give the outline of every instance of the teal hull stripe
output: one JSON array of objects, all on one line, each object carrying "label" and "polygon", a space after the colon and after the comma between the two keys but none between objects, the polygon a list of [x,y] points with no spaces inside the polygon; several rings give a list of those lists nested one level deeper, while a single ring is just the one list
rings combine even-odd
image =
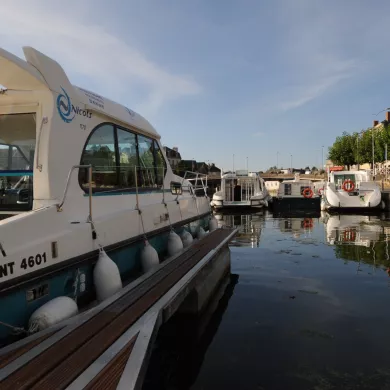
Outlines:
[{"label": "teal hull stripe", "polygon": [[1,171],[0,169],[0,177],[4,176],[8,177],[25,176],[33,176],[33,171],[17,170],[11,170]]}]

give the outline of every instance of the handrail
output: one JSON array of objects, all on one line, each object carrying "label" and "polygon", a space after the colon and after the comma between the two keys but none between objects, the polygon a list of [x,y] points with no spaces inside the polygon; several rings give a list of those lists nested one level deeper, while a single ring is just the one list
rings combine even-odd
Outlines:
[{"label": "handrail", "polygon": [[36,145],[36,169],[39,169],[37,170],[42,171],[42,164],[39,163],[40,154],[40,150],[41,136],[43,129],[43,125],[48,123],[48,119],[45,115],[45,117],[43,117],[41,122],[40,129],[39,134],[38,132],[38,137]]},{"label": "handrail", "polygon": [[[185,173],[182,179],[181,184],[182,188],[184,188],[183,184],[185,180],[195,180],[195,184],[193,186],[191,183],[191,187],[187,186],[193,189],[194,193],[193,194],[194,198],[196,195],[196,190],[199,189],[203,189],[204,191],[205,196],[207,197],[207,174],[205,174],[197,172],[189,171],[185,171]],[[186,177],[190,174],[191,174],[195,176],[196,177],[190,178]],[[206,186],[203,181],[204,177],[206,180]],[[198,185],[198,180],[200,180],[201,185]],[[176,201],[178,199],[179,193],[176,197]]]},{"label": "handrail", "polygon": [[57,210],[58,212],[62,211],[62,206],[64,205],[69,186],[70,180],[72,174],[75,169],[85,168],[89,168],[89,199],[89,217],[91,220],[92,216],[92,165],[91,164],[87,165],[73,165],[68,174],[67,180],[62,200],[57,206]]}]

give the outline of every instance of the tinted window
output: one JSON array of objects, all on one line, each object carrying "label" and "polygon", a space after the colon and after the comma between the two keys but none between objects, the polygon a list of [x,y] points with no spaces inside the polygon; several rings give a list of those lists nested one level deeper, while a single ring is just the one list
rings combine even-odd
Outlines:
[{"label": "tinted window", "polygon": [[154,187],[157,183],[156,179],[156,175],[154,161],[154,157],[153,140],[149,138],[139,135],[138,138],[139,165],[140,175],[140,181],[139,185],[145,187]]},{"label": "tinted window", "polygon": [[155,160],[155,164],[157,172],[157,185],[162,186],[163,184],[163,180],[165,176],[166,168],[166,163],[163,154],[156,141],[154,141]]},{"label": "tinted window", "polygon": [[[103,125],[95,130],[91,136],[85,148],[80,165],[92,165],[93,169],[92,180],[92,186],[95,188],[100,188],[109,190],[117,187],[117,177],[115,149],[114,127],[111,125]],[[82,171],[81,183],[84,187],[88,185],[88,170],[80,170],[80,174]]]},{"label": "tinted window", "polygon": [[117,129],[118,148],[119,156],[119,164],[120,168],[119,181],[119,186],[122,188],[132,188],[136,187],[136,182],[135,178],[136,172],[136,167],[138,166],[137,147],[137,142],[135,134],[125,130]]},{"label": "tinted window", "polygon": [[[96,128],[91,135],[84,150],[81,161],[81,165],[92,165],[93,169],[92,181],[92,185],[95,191],[122,191],[128,189],[133,191],[138,183],[139,190],[145,189],[158,188],[163,185],[163,181],[166,171],[166,165],[163,153],[160,149],[157,142],[147,137],[135,134],[131,131],[117,127],[111,124],[105,124]],[[80,169],[80,182],[83,188],[87,190],[88,184],[88,169]]]}]

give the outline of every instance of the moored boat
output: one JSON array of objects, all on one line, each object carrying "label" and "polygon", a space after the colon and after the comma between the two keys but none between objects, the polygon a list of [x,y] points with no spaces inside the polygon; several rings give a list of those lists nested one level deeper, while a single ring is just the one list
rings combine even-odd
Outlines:
[{"label": "moored boat", "polygon": [[360,170],[358,171],[338,171],[330,172],[328,178],[328,182],[325,183],[322,202],[321,203],[321,210],[326,210],[330,211],[334,210],[341,211],[366,210],[383,209],[384,205],[382,198],[380,186],[373,180],[370,171]]},{"label": "moored boat", "polygon": [[31,314],[50,300],[63,296],[73,298],[80,306],[96,297],[94,267],[103,248],[118,268],[122,280],[131,280],[142,272],[141,255],[148,244],[152,246],[161,260],[168,255],[168,241],[172,232],[181,233],[186,229],[195,236],[207,228],[210,217],[210,207],[205,186],[201,193],[188,179],[190,174],[180,177],[173,173],[161,146],[160,136],[146,119],[126,107],[87,90],[72,85],[59,64],[31,47],[23,47],[25,61],[0,48],[0,84],[6,88],[0,90],[0,211],[8,218],[0,219],[0,342],[4,342],[14,330],[26,329]]},{"label": "moored boat", "polygon": [[264,181],[257,172],[250,172],[247,170],[238,170],[234,172],[226,172],[221,174],[221,188],[215,192],[212,198],[211,205],[216,209],[239,208],[258,208],[267,207],[272,198],[268,192]]},{"label": "moored boat", "polygon": [[303,212],[320,211],[320,204],[321,198],[319,193],[321,192],[320,188],[316,188],[311,180],[300,178],[299,174],[296,174],[294,179],[281,182],[278,189],[277,196],[273,198],[273,209],[274,213],[296,212],[303,211]]}]

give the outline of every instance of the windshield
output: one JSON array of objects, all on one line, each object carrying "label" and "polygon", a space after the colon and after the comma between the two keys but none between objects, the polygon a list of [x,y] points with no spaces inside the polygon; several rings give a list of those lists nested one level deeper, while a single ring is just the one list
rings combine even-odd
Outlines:
[{"label": "windshield", "polygon": [[28,210],[32,208],[33,192],[33,165],[35,148],[36,128],[36,121],[35,114],[30,113],[28,114],[16,114],[0,115],[0,211],[11,211]]}]

